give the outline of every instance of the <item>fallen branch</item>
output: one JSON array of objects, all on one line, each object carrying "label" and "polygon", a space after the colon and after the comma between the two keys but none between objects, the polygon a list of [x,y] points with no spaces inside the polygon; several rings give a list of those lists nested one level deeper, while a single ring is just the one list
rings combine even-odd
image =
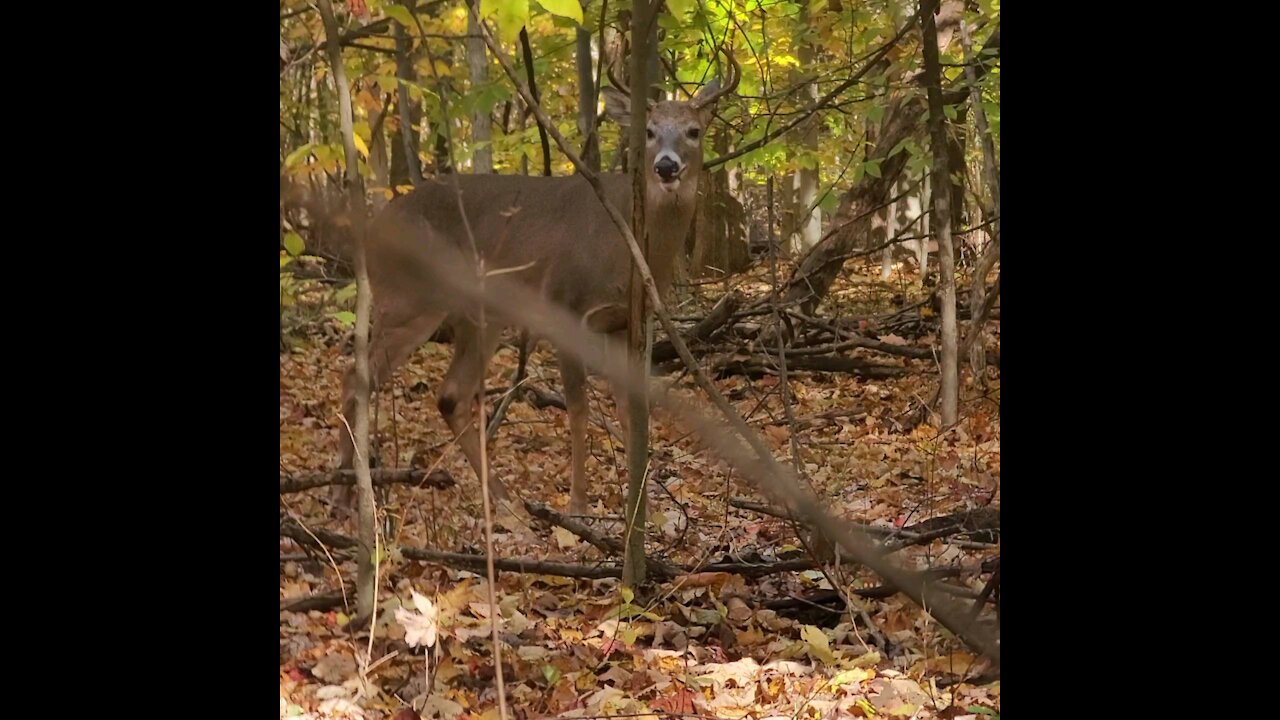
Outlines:
[{"label": "fallen branch", "polygon": [[[722,296],[703,319],[698,321],[684,336],[686,340],[706,341],[732,318],[742,302],[742,296],[735,291]],[[678,354],[670,340],[664,340],[654,344],[651,356],[653,363],[660,363],[678,359]]]},{"label": "fallen branch", "polygon": [[[507,572],[593,579],[622,577],[622,565],[612,563],[586,564],[538,560],[530,558],[494,558],[495,568]],[[764,563],[740,562],[721,562],[686,568],[659,561],[651,561],[648,568],[656,568],[668,578],[702,572],[723,572],[754,578],[779,573],[809,570],[818,567],[814,561],[807,559],[794,559]],[[484,571],[487,556],[481,554],[448,552],[402,546],[397,550],[405,558],[471,571]],[[280,533],[305,546],[319,547],[318,541],[334,548],[353,548],[357,544],[354,539],[330,531],[314,530],[315,539],[294,523],[286,522],[281,524]],[[588,531],[600,544],[621,546],[621,541],[616,539],[601,539],[595,532]],[[575,523],[581,529],[587,529]]]},{"label": "fallen branch", "polygon": [[[450,473],[441,469],[434,470],[429,473],[422,469],[373,469],[371,473],[374,485],[413,484],[419,487],[432,487],[438,489],[452,488],[456,483]],[[287,494],[299,492],[319,487],[334,485],[353,485],[355,481],[355,470],[336,470],[296,476],[280,476],[280,494]]]},{"label": "fallen branch", "polygon": [[[564,528],[608,555],[622,557],[624,550],[623,544],[620,539],[604,535],[574,518],[560,513],[543,504],[526,500],[524,505],[531,515],[554,525]],[[646,568],[649,575],[661,579],[670,579],[685,572],[682,568],[652,557],[646,557]]]},{"label": "fallen branch", "polygon": [[[550,561],[542,561],[529,558],[494,558],[494,567],[499,570],[522,573],[594,579],[614,577],[621,577],[621,565],[590,565]],[[414,560],[434,563],[457,569],[479,572],[485,572],[487,559],[485,555],[479,554],[446,552],[398,545],[398,550],[403,557]],[[328,531],[314,530],[315,536],[324,544],[338,548],[355,547],[356,541],[349,537]],[[286,522],[281,525],[280,533],[289,537],[301,544],[318,547],[317,541],[294,523]]]},{"label": "fallen branch", "polygon": [[[791,357],[789,352],[788,363],[791,371],[836,372],[848,373],[859,377],[873,379],[895,378],[903,376],[911,372],[905,367],[873,364],[858,358],[839,356],[805,356]],[[754,355],[745,358],[741,356],[727,357],[712,364],[708,369],[718,378],[741,375],[753,378],[776,374],[778,369],[775,355]]]},{"label": "fallen branch", "polygon": [[290,598],[280,599],[280,612],[304,612],[312,610],[327,610],[345,605],[342,592],[333,592]]},{"label": "fallen branch", "polygon": [[[884,547],[888,551],[899,550],[906,547],[923,544],[953,535],[998,532],[1000,512],[998,507],[982,507],[941,516],[920,522],[902,529],[888,528],[847,521],[848,525],[860,531],[887,539]],[[783,508],[735,496],[728,501],[732,507],[791,521],[798,521]],[[986,543],[974,543],[981,548],[985,548]],[[971,545],[967,543],[956,543],[962,546]]]}]

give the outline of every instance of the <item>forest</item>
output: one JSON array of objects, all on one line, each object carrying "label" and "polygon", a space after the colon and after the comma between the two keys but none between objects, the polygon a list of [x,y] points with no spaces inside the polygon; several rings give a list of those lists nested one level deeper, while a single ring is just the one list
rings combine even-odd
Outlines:
[{"label": "forest", "polygon": [[279,18],[280,718],[796,718],[998,718],[1000,714],[1000,0],[990,0],[281,0]]}]

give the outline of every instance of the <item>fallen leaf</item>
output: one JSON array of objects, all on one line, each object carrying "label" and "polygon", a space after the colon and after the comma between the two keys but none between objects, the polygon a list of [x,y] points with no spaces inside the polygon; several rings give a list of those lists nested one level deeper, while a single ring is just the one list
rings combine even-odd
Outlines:
[{"label": "fallen leaf", "polygon": [[553,528],[553,535],[557,544],[560,549],[567,549],[575,547],[580,541],[577,535],[566,529],[558,526]]},{"label": "fallen leaf", "polygon": [[435,646],[437,638],[438,611],[430,599],[414,591],[412,591],[413,601],[417,611],[397,607],[395,614],[396,620],[405,628],[405,642],[412,647],[424,646],[430,648]]},{"label": "fallen leaf", "polygon": [[322,658],[311,670],[312,674],[321,680],[331,684],[339,684],[354,674],[356,670],[356,663],[353,657],[339,653],[332,653]]},{"label": "fallen leaf", "polygon": [[836,663],[837,659],[831,650],[827,636],[817,626],[805,625],[801,631],[802,638],[808,646],[809,654],[814,658],[826,664]]},{"label": "fallen leaf", "polygon": [[673,714],[691,714],[695,712],[694,700],[696,695],[686,687],[680,686],[676,692],[664,694],[649,702],[650,709]]}]

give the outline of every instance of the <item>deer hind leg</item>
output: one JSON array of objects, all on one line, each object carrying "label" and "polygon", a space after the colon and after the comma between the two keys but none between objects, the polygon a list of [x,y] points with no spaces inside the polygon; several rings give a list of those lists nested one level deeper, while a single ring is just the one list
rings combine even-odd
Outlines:
[{"label": "deer hind leg", "polygon": [[572,452],[572,469],[569,510],[572,515],[586,515],[588,504],[585,473],[586,445],[586,428],[588,416],[588,406],[586,394],[586,371],[582,363],[576,358],[562,352],[558,356],[568,413]]},{"label": "deer hind leg", "polygon": [[[475,412],[479,404],[479,395],[489,362],[497,348],[500,338],[500,329],[490,326],[483,332],[474,324],[461,320],[454,324],[454,355],[439,392],[437,406],[475,472],[478,479],[482,477],[479,435]],[[496,503],[511,505],[507,488],[491,471],[488,480],[489,492]]]},{"label": "deer hind leg", "polygon": [[[412,354],[428,340],[445,318],[445,312],[428,312],[405,319],[389,316],[379,317],[371,333],[369,356],[371,390],[375,391],[388,381],[397,369],[407,361]],[[343,390],[343,417],[347,420],[340,429],[339,442],[339,469],[351,469],[354,453],[353,437],[355,410],[355,369],[353,363],[344,377]],[[332,497],[335,505],[342,512],[349,513],[355,506],[355,486],[334,485]]]}]

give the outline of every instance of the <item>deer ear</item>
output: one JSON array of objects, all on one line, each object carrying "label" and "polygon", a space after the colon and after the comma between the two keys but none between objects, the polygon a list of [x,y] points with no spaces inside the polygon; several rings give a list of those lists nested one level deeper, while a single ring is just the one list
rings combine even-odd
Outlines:
[{"label": "deer ear", "polygon": [[622,127],[629,127],[631,117],[630,98],[615,88],[606,86],[601,89],[605,102],[605,112],[613,121]]}]

